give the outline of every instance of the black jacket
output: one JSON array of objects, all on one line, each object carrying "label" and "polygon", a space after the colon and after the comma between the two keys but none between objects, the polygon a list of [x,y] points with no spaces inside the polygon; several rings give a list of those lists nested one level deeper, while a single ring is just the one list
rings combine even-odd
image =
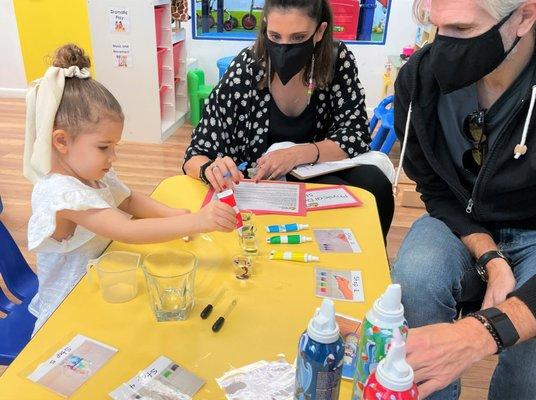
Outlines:
[{"label": "black jacket", "polygon": [[[417,183],[417,189],[430,215],[445,222],[456,235],[463,236],[480,232],[489,233],[489,230],[503,227],[536,229],[536,136],[534,120],[528,113],[531,96],[531,89],[524,95],[523,100],[515,109],[505,127],[498,135],[484,162],[472,192],[465,189],[459,178],[449,152],[438,116],[437,109],[439,88],[433,74],[429,51],[431,46],[427,46],[412,56],[399,73],[395,86],[395,127],[398,138],[403,141],[410,103],[413,105],[406,151],[403,164],[406,174]],[[528,117],[530,121],[526,144],[528,148],[527,153],[518,159],[514,159],[514,149],[521,141],[523,127]],[[536,85],[536,77],[533,77],[533,85]]]}]

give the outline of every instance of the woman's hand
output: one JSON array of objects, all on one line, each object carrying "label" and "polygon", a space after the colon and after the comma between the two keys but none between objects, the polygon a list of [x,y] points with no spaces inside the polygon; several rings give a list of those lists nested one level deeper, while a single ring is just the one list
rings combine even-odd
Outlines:
[{"label": "woman's hand", "polygon": [[482,306],[482,309],[490,308],[505,301],[507,295],[515,289],[516,281],[511,268],[506,261],[500,258],[496,258],[491,260],[486,267],[488,271],[489,280],[488,278],[487,288]]},{"label": "woman's hand", "polygon": [[287,174],[298,165],[298,158],[296,152],[296,148],[302,148],[302,146],[294,146],[290,148],[273,151],[265,154],[257,160],[257,171],[255,176],[253,179],[257,182],[263,179],[275,180]]},{"label": "woman's hand", "polygon": [[217,192],[220,192],[233,187],[233,183],[238,184],[240,180],[244,179],[243,175],[239,170],[231,157],[225,156],[227,157],[219,157],[205,169],[205,176],[208,181]]}]

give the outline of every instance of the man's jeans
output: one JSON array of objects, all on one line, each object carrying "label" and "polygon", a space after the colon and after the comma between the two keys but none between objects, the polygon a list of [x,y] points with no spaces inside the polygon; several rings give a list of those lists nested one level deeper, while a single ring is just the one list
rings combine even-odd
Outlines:
[{"label": "man's jeans", "polygon": [[[401,284],[403,305],[410,328],[442,322],[452,322],[457,316],[456,305],[461,302],[482,301],[486,287],[474,268],[475,261],[461,241],[450,230],[442,221],[429,216],[423,216],[413,224],[400,249],[392,271],[392,281]],[[514,399],[519,400],[536,400],[536,340],[533,339],[505,350],[499,356],[499,363],[493,375],[489,392],[489,399],[494,400]],[[536,230],[500,229],[492,232],[495,241],[502,252],[511,260],[518,287],[536,274]],[[459,399],[460,385],[459,379],[427,399]]]}]

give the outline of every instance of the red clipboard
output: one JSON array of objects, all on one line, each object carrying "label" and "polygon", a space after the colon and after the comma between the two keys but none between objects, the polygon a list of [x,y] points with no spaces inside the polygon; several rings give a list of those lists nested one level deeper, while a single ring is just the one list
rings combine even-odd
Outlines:
[{"label": "red clipboard", "polygon": [[344,186],[342,185],[334,185],[332,186],[328,186],[320,188],[310,189],[306,189],[306,194],[310,192],[327,191],[338,189],[344,191],[346,196],[351,200],[344,203],[330,205],[311,207],[306,207],[307,211],[313,211],[331,209],[339,208],[356,207],[362,206],[363,203]]},{"label": "red clipboard", "polygon": [[[259,181],[259,183],[265,183],[285,185],[294,185],[298,186],[299,190],[298,210],[286,212],[282,211],[273,211],[258,209],[247,209],[258,215],[266,215],[271,214],[282,215],[305,216],[307,213],[306,205],[305,196],[306,191],[304,183],[293,182],[271,181],[266,180],[264,181]],[[214,199],[215,195],[215,190],[211,187],[208,192],[202,204],[202,208],[204,206]],[[251,180],[244,180],[243,182],[254,182]],[[237,199],[238,206],[240,209],[240,204],[239,199]]]}]

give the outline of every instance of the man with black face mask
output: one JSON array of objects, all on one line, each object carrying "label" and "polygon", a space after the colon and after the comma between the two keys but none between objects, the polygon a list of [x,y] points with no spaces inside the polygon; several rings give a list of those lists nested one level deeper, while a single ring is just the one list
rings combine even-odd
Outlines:
[{"label": "man with black face mask", "polygon": [[[459,395],[459,381],[449,383],[491,346],[484,341],[491,339],[494,349],[501,353],[489,392],[489,399],[536,399],[536,386],[531,382],[536,374],[536,341],[532,339],[511,348],[521,338],[527,340],[521,331],[522,315],[531,315],[536,309],[536,279],[525,284],[536,272],[536,136],[535,132],[536,70],[535,38],[536,0],[433,0],[425,11],[425,0],[417,0],[415,7],[416,15],[428,18],[439,29],[436,41],[415,54],[401,70],[395,86],[395,127],[403,146],[402,162],[407,175],[415,181],[429,213],[414,223],[402,245],[392,271],[393,280],[403,286],[403,301],[410,328],[455,320],[459,312],[477,311],[461,324],[433,326],[416,330],[419,342],[424,348],[421,354],[410,341],[410,362],[416,370],[416,378],[425,396],[439,389],[430,399],[456,399]],[[507,310],[500,306],[507,297],[515,296],[522,305]],[[427,345],[437,343],[435,351]]]}]

